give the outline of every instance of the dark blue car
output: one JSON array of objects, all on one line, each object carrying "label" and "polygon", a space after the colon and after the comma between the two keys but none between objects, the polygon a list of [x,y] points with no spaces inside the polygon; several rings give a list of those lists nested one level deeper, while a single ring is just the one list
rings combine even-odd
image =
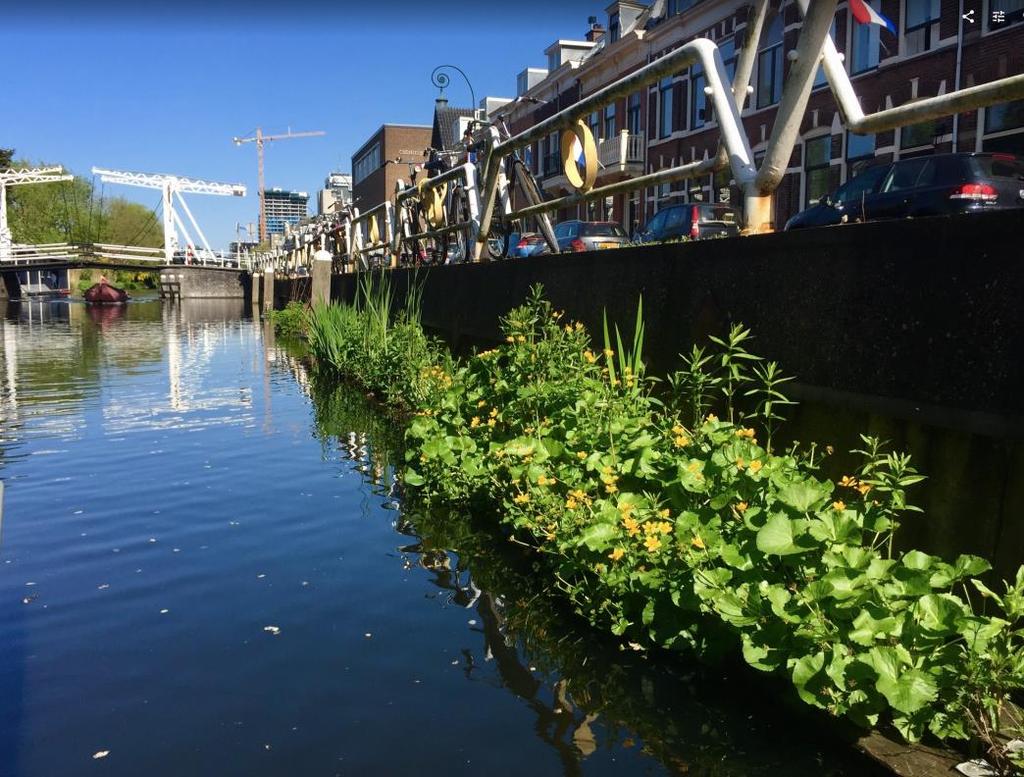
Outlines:
[{"label": "dark blue car", "polygon": [[1024,208],[1024,161],[1010,154],[994,153],[950,153],[911,158],[870,167],[813,206],[792,217],[785,226],[786,230],[861,221],[977,212],[1013,208]]}]

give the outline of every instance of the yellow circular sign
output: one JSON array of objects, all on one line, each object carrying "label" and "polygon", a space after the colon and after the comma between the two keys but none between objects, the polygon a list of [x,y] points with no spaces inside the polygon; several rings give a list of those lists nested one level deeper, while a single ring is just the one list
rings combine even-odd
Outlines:
[{"label": "yellow circular sign", "polygon": [[563,132],[561,139],[561,151],[564,173],[570,185],[578,191],[585,192],[593,188],[597,176],[598,162],[596,144],[590,129],[579,119],[571,129]]}]

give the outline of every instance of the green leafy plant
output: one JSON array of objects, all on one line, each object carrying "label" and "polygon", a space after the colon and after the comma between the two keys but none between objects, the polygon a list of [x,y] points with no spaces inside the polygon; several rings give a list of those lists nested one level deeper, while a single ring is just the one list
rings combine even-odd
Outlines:
[{"label": "green leafy plant", "polygon": [[[504,343],[460,363],[411,344],[417,337],[399,333],[403,318],[355,308],[314,313],[309,338],[315,353],[342,373],[414,413],[407,429],[405,482],[424,500],[493,516],[514,543],[531,550],[555,587],[590,622],[642,648],[657,646],[706,654],[736,651],[754,668],[787,676],[803,701],[864,726],[893,726],[904,738],[970,739],[1003,771],[1014,768],[1003,741],[1019,724],[1010,701],[1024,686],[1021,620],[1024,598],[1024,571],[998,596],[977,579],[990,568],[981,558],[965,555],[949,561],[915,550],[896,554],[893,540],[903,517],[916,512],[906,493],[921,478],[905,455],[887,451],[879,440],[864,436],[861,468],[835,482],[820,478],[818,450],[775,452],[770,440],[790,402],[780,388],[787,381],[776,365],[746,351],[751,333],[739,324],[707,349],[695,348],[669,382],[669,402],[661,404],[642,363],[643,323],[640,309],[628,347],[617,328],[603,325],[603,352],[595,353],[583,326],[567,322],[537,288],[502,320]],[[993,615],[976,606],[968,591],[997,609]]]}]

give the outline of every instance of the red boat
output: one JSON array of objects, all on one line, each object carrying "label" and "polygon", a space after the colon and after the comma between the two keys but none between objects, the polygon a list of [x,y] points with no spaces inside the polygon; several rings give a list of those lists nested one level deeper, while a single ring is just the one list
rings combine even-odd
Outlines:
[{"label": "red boat", "polygon": [[129,296],[125,290],[109,285],[104,278],[99,283],[95,284],[85,291],[84,296],[86,302],[93,304],[103,304],[107,305],[122,304],[128,302]]}]

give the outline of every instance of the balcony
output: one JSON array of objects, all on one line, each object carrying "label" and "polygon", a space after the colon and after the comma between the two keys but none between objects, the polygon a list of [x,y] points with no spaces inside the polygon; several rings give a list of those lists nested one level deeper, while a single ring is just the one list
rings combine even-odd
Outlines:
[{"label": "balcony", "polygon": [[631,133],[623,131],[616,136],[600,141],[598,145],[598,156],[600,164],[599,179],[604,175],[616,172],[635,174],[642,174],[645,158],[645,137],[643,133]]},{"label": "balcony", "polygon": [[[597,186],[621,180],[644,173],[646,145],[644,134],[623,131],[609,139],[597,141],[598,163]],[[568,193],[571,188],[561,168],[561,161],[557,155],[545,160],[542,187],[551,194]]]}]

